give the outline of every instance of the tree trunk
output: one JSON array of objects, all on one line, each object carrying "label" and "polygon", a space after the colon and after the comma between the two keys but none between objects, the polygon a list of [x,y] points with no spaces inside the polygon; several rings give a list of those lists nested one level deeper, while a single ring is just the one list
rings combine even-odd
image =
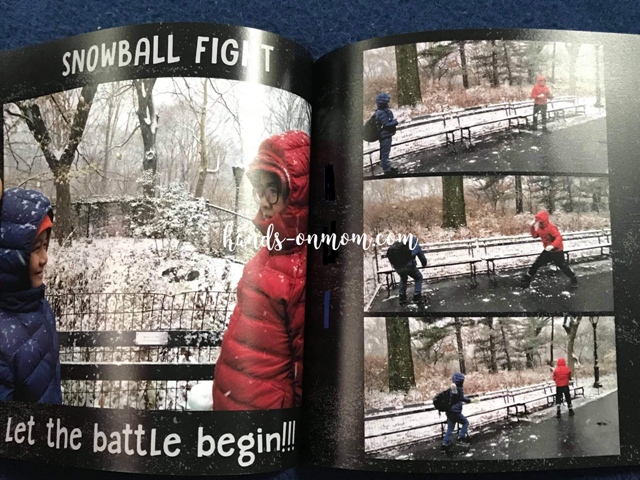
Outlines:
[{"label": "tree trunk", "polygon": [[465,352],[464,347],[462,336],[462,325],[461,321],[459,317],[455,317],[454,320],[458,353],[459,365],[461,373],[466,374],[465,356]]},{"label": "tree trunk", "polygon": [[463,87],[468,90],[469,87],[469,82],[467,66],[467,62],[465,48],[465,40],[459,42],[460,61],[461,65],[462,75]]},{"label": "tree trunk", "polygon": [[516,211],[516,215],[524,212],[523,206],[524,203],[523,198],[522,177],[519,175],[515,175],[515,193]]},{"label": "tree trunk", "polygon": [[514,84],[512,71],[511,66],[510,56],[507,45],[507,42],[503,42],[503,47],[505,59],[505,62],[507,70],[508,76],[509,85],[511,86]]},{"label": "tree trunk", "polygon": [[580,323],[583,317],[576,317],[571,319],[571,322],[569,326],[569,330],[568,335],[569,335],[567,348],[568,362],[569,367],[573,373],[574,367],[574,345],[577,332]]},{"label": "tree trunk", "polygon": [[83,87],[76,107],[65,147],[59,159],[54,152],[54,147],[49,130],[46,125],[37,102],[32,100],[15,103],[23,114],[23,118],[39,146],[54,177],[54,182],[56,189],[55,211],[56,217],[56,235],[60,245],[71,241],[72,236],[70,179],[69,175],[71,167],[76,158],[78,147],[82,139],[88,118],[98,86],[97,84]]},{"label": "tree trunk", "polygon": [[158,118],[155,109],[152,92],[156,79],[151,77],[151,79],[135,80],[133,82],[136,90],[138,101],[138,107],[137,114],[143,141],[143,192],[145,196],[150,197],[155,196],[155,188],[157,169],[157,160],[156,139]]},{"label": "tree trunk", "polygon": [[422,102],[417,57],[417,45],[413,44],[395,46],[396,56],[397,77],[398,95],[398,106],[413,106]]},{"label": "tree trunk", "polygon": [[601,87],[601,80],[600,75],[601,77],[600,66],[600,45],[595,45],[596,53],[596,73],[595,71],[596,77],[595,81],[596,83],[596,100],[595,107],[602,108],[602,104],[601,100],[602,98]]},{"label": "tree trunk", "polygon": [[574,212],[573,195],[572,188],[573,184],[572,179],[571,177],[565,177],[565,190],[567,197],[567,203],[565,209],[568,212]]},{"label": "tree trunk", "polygon": [[56,191],[56,206],[55,227],[59,245],[69,245],[73,231],[73,227],[71,211],[71,195],[69,179],[69,166],[62,165],[53,172],[54,176],[54,183]]},{"label": "tree trunk", "polygon": [[466,217],[463,176],[448,176],[442,176],[443,198],[443,228],[458,228],[462,226],[466,226]]},{"label": "tree trunk", "polygon": [[109,182],[108,175],[109,162],[112,139],[112,123],[113,117],[114,101],[112,97],[109,97],[107,104],[107,122],[105,136],[104,154],[103,161],[103,169],[102,167],[103,176],[101,180],[101,185],[100,190],[103,195],[107,194]]},{"label": "tree trunk", "polygon": [[566,47],[569,53],[570,62],[569,73],[569,93],[575,96],[577,95],[576,88],[577,81],[576,74],[576,69],[578,56],[581,44],[573,44],[567,43]]},{"label": "tree trunk", "polygon": [[555,73],[556,53],[556,42],[553,42],[552,59],[551,77],[550,81],[553,85],[555,82]]},{"label": "tree trunk", "polygon": [[386,319],[386,325],[388,356],[388,365],[389,391],[402,391],[406,392],[415,386],[415,380],[411,348],[411,337],[408,318],[390,317]]},{"label": "tree trunk", "polygon": [[204,189],[208,166],[207,150],[206,131],[206,121],[207,99],[208,95],[207,86],[209,79],[205,78],[203,82],[203,87],[204,91],[200,117],[199,133],[200,141],[200,167],[195,192],[195,198],[202,198]]},{"label": "tree trunk", "polygon": [[495,345],[493,320],[492,316],[487,319],[487,325],[489,329],[489,338],[490,358],[489,371],[492,373],[496,373],[498,369],[497,364],[496,345]]},{"label": "tree trunk", "polygon": [[491,82],[493,87],[495,88],[499,86],[499,75],[498,71],[497,50],[496,41],[491,39],[491,53],[492,75],[492,80]]},{"label": "tree trunk", "polygon": [[505,333],[504,326],[504,325],[501,319],[500,322],[500,327],[501,331],[503,348],[504,350],[507,363],[507,367],[508,371],[512,371],[512,367],[508,346],[508,341]]},{"label": "tree trunk", "polygon": [[554,367],[554,360],[555,362],[554,355],[554,339],[555,331],[554,333],[555,327],[555,320],[553,317],[551,320],[551,332],[550,353],[550,359],[549,364]]}]

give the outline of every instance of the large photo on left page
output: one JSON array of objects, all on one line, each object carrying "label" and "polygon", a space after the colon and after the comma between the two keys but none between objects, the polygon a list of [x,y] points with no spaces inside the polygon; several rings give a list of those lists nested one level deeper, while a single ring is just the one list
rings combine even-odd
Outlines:
[{"label": "large photo on left page", "polygon": [[307,230],[310,138],[310,56],[298,45],[269,33],[231,26],[177,24],[128,27],[89,34],[0,56],[2,119],[0,256],[0,456],[107,470],[181,475],[252,473],[280,470],[298,464],[302,386],[307,248],[291,240]]}]

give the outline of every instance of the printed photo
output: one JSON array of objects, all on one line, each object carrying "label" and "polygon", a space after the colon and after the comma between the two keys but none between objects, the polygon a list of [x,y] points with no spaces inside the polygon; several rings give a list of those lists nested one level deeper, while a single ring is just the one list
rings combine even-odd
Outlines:
[{"label": "printed photo", "polygon": [[364,277],[365,311],[369,315],[404,315],[427,312],[433,315],[475,312],[509,314],[513,312],[559,314],[578,311],[605,314],[613,313],[613,291],[608,181],[607,177],[539,176],[512,175],[460,176],[451,175],[439,177],[405,177],[364,181],[364,232],[371,236],[386,239],[386,244],[366,251],[364,255]]},{"label": "printed photo", "polygon": [[461,40],[399,45],[364,51],[363,58],[363,165],[365,178],[387,176],[455,172],[482,172],[603,174],[608,172],[603,50],[599,45],[573,43],[502,40],[466,41]]},{"label": "printed photo", "polygon": [[537,317],[449,317],[435,318],[413,317],[373,317],[364,319],[365,453],[372,458],[411,461],[432,460],[512,460],[620,455],[616,357],[615,324],[613,317],[583,316]]},{"label": "printed photo", "polygon": [[205,78],[153,78],[87,86],[3,105],[4,177],[0,231],[0,400],[104,408],[155,410],[263,410],[296,407],[301,405],[304,313],[307,249],[291,242],[283,242],[275,252],[264,240],[269,234],[291,239],[307,230],[310,106],[300,97],[278,89],[243,82]]}]

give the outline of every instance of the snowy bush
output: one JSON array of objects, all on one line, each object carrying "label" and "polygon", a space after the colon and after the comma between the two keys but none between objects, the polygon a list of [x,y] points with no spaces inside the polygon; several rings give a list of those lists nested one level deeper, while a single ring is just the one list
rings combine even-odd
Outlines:
[{"label": "snowy bush", "polygon": [[203,199],[195,199],[184,184],[175,182],[166,187],[157,186],[158,197],[132,202],[136,222],[133,232],[134,237],[143,238],[152,238],[160,241],[159,245],[156,241],[156,253],[162,253],[168,257],[181,250],[185,242],[192,244],[197,250],[202,251],[208,246],[209,236],[209,217],[207,208]]}]

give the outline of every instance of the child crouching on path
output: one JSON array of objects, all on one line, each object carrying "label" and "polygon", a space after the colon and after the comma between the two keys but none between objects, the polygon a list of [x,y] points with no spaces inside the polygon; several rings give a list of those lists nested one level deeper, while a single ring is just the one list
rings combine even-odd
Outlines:
[{"label": "child crouching on path", "polygon": [[[303,334],[304,323],[307,245],[296,245],[295,241],[286,241],[280,251],[262,247],[246,265],[237,289],[237,303],[224,336],[215,369],[213,391],[213,410],[261,410],[300,407],[302,390]],[[307,232],[310,140],[308,135],[301,131],[290,131],[264,140],[246,174],[251,181],[259,208],[253,222],[264,236],[271,225],[280,239],[295,239],[298,234]]]},{"label": "child crouching on path", "polygon": [[18,188],[4,190],[0,215],[0,401],[17,401],[39,403],[62,404],[59,349],[54,313],[44,295],[45,287],[43,282],[44,270],[48,260],[47,251],[51,234],[53,214],[49,200],[40,192]]}]

